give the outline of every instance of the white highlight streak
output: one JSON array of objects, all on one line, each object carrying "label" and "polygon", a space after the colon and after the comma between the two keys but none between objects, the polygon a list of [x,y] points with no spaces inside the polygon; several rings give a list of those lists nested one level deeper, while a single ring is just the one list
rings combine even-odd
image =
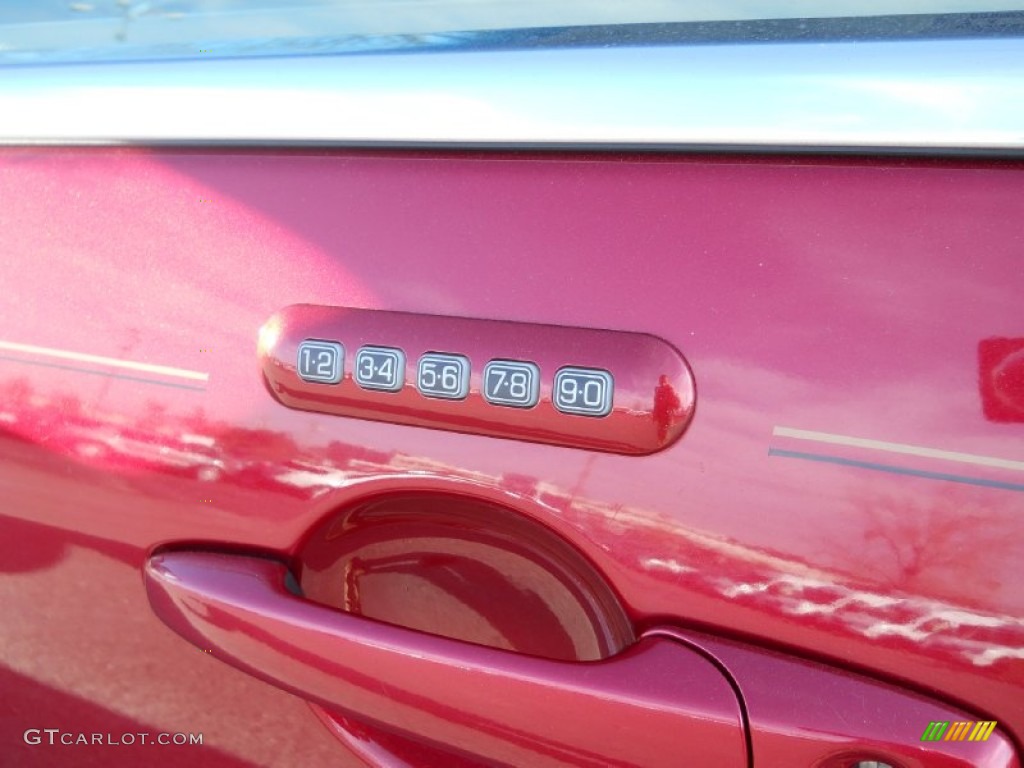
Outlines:
[{"label": "white highlight streak", "polygon": [[1018,471],[1024,471],[1024,462],[994,457],[990,457],[918,446],[805,430],[776,426],[773,430],[773,435],[836,445],[841,445],[944,460]]},{"label": "white highlight streak", "polygon": [[0,349],[7,350],[81,362],[85,362],[158,374],[205,382],[209,380],[209,374],[200,372],[170,367],[75,352],[4,341],[0,340]]}]

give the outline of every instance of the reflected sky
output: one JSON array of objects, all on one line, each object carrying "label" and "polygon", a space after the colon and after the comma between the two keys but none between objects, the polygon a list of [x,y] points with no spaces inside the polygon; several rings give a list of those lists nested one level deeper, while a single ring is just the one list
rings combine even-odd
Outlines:
[{"label": "reflected sky", "polygon": [[[986,13],[1020,10],[1020,3],[992,0],[982,3],[955,0],[846,0],[825,4],[803,0],[732,0],[728,3],[651,0],[626,4],[587,0],[551,3],[534,0],[385,0],[327,0],[283,3],[278,0],[53,0],[34,3],[17,0],[1,0],[0,5],[0,62],[39,62],[227,56],[356,53],[380,51],[651,44],[671,42],[771,41],[801,39],[860,39],[1008,35],[1007,17],[992,25],[983,20]],[[840,25],[815,20],[846,18]],[[792,18],[806,20],[796,24],[785,23]]]}]

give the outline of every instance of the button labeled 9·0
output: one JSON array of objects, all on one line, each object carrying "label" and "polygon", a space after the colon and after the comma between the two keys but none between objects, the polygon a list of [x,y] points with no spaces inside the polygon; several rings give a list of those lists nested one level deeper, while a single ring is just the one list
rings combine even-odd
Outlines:
[{"label": "button labeled 9\u00b70", "polygon": [[565,367],[558,370],[555,376],[552,400],[557,410],[569,414],[602,417],[608,415],[612,409],[613,395],[613,376],[605,370],[585,368]]},{"label": "button labeled 9\u00b70", "polygon": [[539,399],[540,372],[537,365],[530,362],[499,360],[492,360],[485,366],[483,376],[483,395],[488,402],[496,405],[526,408],[534,407]]},{"label": "button labeled 9\u00b70", "polygon": [[466,399],[469,390],[470,368],[470,361],[465,356],[439,353],[426,353],[418,361],[417,388],[424,397],[457,400]]},{"label": "button labeled 9\u00b70", "polygon": [[297,361],[297,372],[300,378],[305,381],[329,384],[336,384],[340,382],[343,373],[344,361],[344,349],[341,343],[307,339],[298,344]]},{"label": "button labeled 9\u00b70", "polygon": [[405,356],[403,351],[396,348],[365,346],[360,348],[356,356],[353,375],[356,382],[362,389],[396,392],[403,388],[405,373]]}]

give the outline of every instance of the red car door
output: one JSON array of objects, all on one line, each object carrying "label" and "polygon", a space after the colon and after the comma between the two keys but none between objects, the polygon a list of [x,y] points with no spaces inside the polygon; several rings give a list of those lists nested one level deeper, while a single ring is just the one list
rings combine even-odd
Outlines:
[{"label": "red car door", "polygon": [[[0,152],[0,563],[3,756],[16,765],[386,765],[1015,766],[1024,726],[1024,622],[1021,599],[1024,384],[1023,169],[1011,140],[969,143],[1003,112],[950,75],[942,92],[976,98],[967,121],[929,148],[927,128],[879,114],[898,76],[849,108],[900,128],[894,148],[867,127],[808,136],[769,117],[755,137],[735,115],[721,141],[700,140],[713,117],[664,117],[673,134],[646,112],[631,135],[598,107],[584,130],[571,108],[503,100],[518,92],[549,100],[608,65],[610,99],[643,106],[620,73],[644,74],[663,87],[665,63],[685,69],[750,55],[791,86],[819,52],[794,41],[758,53],[735,41],[728,49],[580,47],[435,53],[14,68],[0,95],[10,117]],[[306,124],[286,109],[243,136],[245,119],[275,90],[286,106],[378,107],[302,146]],[[873,43],[898,66],[909,47],[1020,67],[1018,39]],[[106,106],[146,85],[146,114],[84,116],[82,127],[62,127],[52,107],[85,95]],[[439,102],[468,110],[471,126],[454,126],[436,113],[407,125],[431,83],[446,85]],[[161,121],[202,104],[218,110],[223,123]],[[870,69],[871,52],[850,46],[850,72]],[[499,136],[490,111],[501,108],[520,121]],[[523,77],[548,67],[553,79],[527,87]],[[601,100],[573,91],[573,110]],[[984,78],[964,63],[968,85]]]}]

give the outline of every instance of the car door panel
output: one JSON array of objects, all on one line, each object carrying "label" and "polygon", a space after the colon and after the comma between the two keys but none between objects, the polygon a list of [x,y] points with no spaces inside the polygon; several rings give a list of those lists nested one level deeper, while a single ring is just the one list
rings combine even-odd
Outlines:
[{"label": "car door panel", "polygon": [[[637,636],[667,625],[869,675],[998,725],[997,739],[1024,737],[1024,628],[1020,592],[1022,459],[1019,423],[1005,416],[1020,408],[1021,271],[1019,223],[1024,213],[1024,171],[1018,162],[683,154],[5,147],[0,154],[0,273],[5,291],[0,339],[0,481],[6,562],[4,611],[24,619],[5,625],[5,674],[12,688],[30,687],[45,712],[82,700],[153,729],[206,732],[204,748],[161,749],[161,759],[210,759],[211,747],[245,765],[359,763],[298,699],[254,681],[170,633],[150,611],[141,573],[153,554],[180,549],[260,554],[295,563],[315,527],[340,510],[395,493],[447,493],[503,506],[565,541],[608,582]],[[267,389],[258,352],[260,328],[284,307],[302,304],[652,334],[683,354],[696,385],[694,418],[677,442],[651,455],[627,455],[286,408]],[[13,742],[31,722],[13,710],[4,717]],[[501,605],[482,609],[483,627],[500,626]],[[20,744],[26,765],[48,753]]]}]

